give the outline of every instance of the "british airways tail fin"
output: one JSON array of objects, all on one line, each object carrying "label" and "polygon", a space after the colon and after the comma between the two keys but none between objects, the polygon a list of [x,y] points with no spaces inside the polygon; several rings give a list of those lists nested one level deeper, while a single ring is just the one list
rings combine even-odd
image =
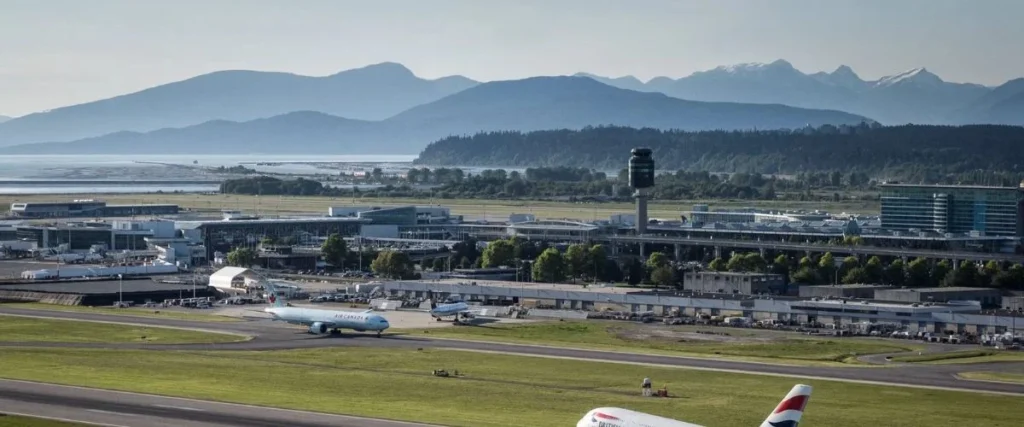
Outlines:
[{"label": "british airways tail fin", "polygon": [[805,407],[809,400],[813,388],[809,385],[797,384],[791,390],[759,427],[797,427],[801,419]]}]

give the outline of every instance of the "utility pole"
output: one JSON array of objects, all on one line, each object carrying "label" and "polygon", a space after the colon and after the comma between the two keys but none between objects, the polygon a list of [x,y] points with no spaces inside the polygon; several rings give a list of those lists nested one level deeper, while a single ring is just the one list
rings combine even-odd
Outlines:
[{"label": "utility pole", "polygon": [[119,284],[119,302],[118,306],[120,309],[123,305],[123,276],[122,274],[118,274]]}]

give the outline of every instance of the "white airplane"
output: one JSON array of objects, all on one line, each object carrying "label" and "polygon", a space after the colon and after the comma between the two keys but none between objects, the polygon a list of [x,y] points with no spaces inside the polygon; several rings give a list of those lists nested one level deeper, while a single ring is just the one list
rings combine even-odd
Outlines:
[{"label": "white airplane", "polygon": [[[577,427],[704,427],[699,425],[625,409],[608,407],[593,409],[577,422]],[[797,427],[812,390],[812,386],[799,384],[794,387],[768,416],[765,421],[761,423],[760,427]]]},{"label": "white airplane", "polygon": [[375,331],[377,337],[381,337],[383,331],[390,327],[389,323],[382,315],[374,314],[369,310],[360,312],[294,307],[288,306],[284,297],[279,297],[273,285],[266,284],[265,287],[269,295],[270,307],[266,307],[263,311],[273,316],[273,320],[308,326],[308,332],[315,335],[327,334],[328,332],[337,333],[342,329],[351,329],[358,332]]},{"label": "white airplane", "polygon": [[433,292],[431,292],[430,295],[431,304],[430,315],[438,321],[442,321],[442,317],[454,316],[454,323],[460,323],[459,318],[469,319],[473,314],[478,314],[483,310],[479,309],[470,309],[468,304],[461,301],[452,303],[440,304],[441,305],[436,304]]}]

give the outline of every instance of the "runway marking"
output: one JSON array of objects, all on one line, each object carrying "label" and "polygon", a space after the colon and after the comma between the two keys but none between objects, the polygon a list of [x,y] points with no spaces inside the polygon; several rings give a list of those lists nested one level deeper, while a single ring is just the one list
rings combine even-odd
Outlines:
[{"label": "runway marking", "polygon": [[[904,384],[892,382],[850,379],[829,377],[798,375],[740,370],[734,369],[686,366],[641,362],[593,359],[576,357],[515,353],[516,356],[536,357],[567,360],[583,361],[599,363],[610,363],[667,368],[721,372],[751,375],[758,375],[780,377],[809,379],[827,381],[855,383],[870,385],[890,386],[974,393],[982,393],[1018,397],[1024,396],[1024,393],[982,390],[952,387]],[[511,355],[507,352],[469,349],[447,348],[445,350],[461,351],[503,355]]]},{"label": "runway marking", "polygon": [[202,412],[206,412],[206,411],[202,409],[186,407],[170,405],[154,404],[152,406],[164,408],[169,409],[183,410],[188,411]]},{"label": "runway marking", "polygon": [[112,415],[125,416],[133,417],[137,416],[136,414],[132,414],[112,411],[108,411],[96,409],[85,409],[85,411]]},{"label": "runway marking", "polygon": [[[85,387],[35,381],[20,380],[0,378],[0,382],[10,382],[30,384],[59,388],[73,389],[96,392],[150,397],[176,401],[191,402],[213,405],[234,406],[234,407],[276,411],[297,414],[308,414],[352,420],[384,421],[392,424],[422,427],[442,427],[444,426],[430,424],[381,418],[363,417],[359,416],[310,411],[306,411],[248,404],[223,402],[222,401],[204,400],[143,393],[129,392],[90,387]],[[115,426],[119,427],[129,427],[127,426]]]},{"label": "runway marking", "polygon": [[113,424],[96,422],[70,419],[58,417],[39,415],[8,411],[2,411],[3,414],[32,418],[43,419],[68,423],[75,424],[86,424],[107,427],[131,427],[126,425]]}]

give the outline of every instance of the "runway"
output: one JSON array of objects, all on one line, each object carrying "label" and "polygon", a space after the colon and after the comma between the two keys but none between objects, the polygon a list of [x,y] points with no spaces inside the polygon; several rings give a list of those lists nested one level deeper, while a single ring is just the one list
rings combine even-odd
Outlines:
[{"label": "runway", "polygon": [[[0,413],[47,417],[121,427],[277,427],[282,426],[311,427],[424,427],[429,425],[412,423],[242,405],[85,388],[19,381],[0,380]],[[339,399],[339,405],[343,405],[343,399]]]},{"label": "runway", "polygon": [[[253,340],[236,343],[206,344],[0,343],[0,347],[116,348],[151,350],[263,350],[349,346],[391,348],[430,348],[475,351],[515,355],[574,359],[599,362],[640,364],[823,380],[871,383],[892,386],[955,390],[1024,396],[1024,385],[962,380],[955,377],[956,372],[966,370],[962,365],[909,365],[878,367],[806,367],[723,360],[626,353],[531,345],[508,344],[393,335],[378,338],[372,335],[314,336],[306,334],[302,329],[264,320],[219,323],[72,312],[47,311],[0,306],[0,314],[191,329],[251,335]],[[10,411],[30,415],[41,415],[122,427],[151,426],[217,427],[236,426],[273,426],[286,425],[300,427],[338,426],[403,427],[425,425],[419,424],[182,399],[93,389],[85,389],[45,384],[0,380],[0,412]],[[997,370],[1021,363],[971,364],[970,371]]]},{"label": "runway", "polygon": [[[154,350],[262,350],[351,346],[391,348],[431,348],[479,351],[518,355],[581,359],[590,361],[646,364],[756,374],[778,375],[815,379],[875,383],[887,385],[1017,394],[1024,396],[1024,385],[1018,384],[960,380],[954,374],[965,369],[963,365],[912,365],[877,367],[824,367],[779,365],[751,362],[575,349],[560,347],[495,343],[394,335],[377,338],[371,335],[312,336],[295,327],[285,327],[281,324],[268,321],[247,321],[218,323],[109,315],[89,313],[47,311],[6,307],[0,307],[0,314],[7,314],[66,319],[112,322],[248,334],[256,338],[246,342],[213,344],[116,344],[66,343],[0,343],[0,347],[13,346],[99,348],[124,348]],[[994,362],[969,365],[972,372],[999,369],[1020,363]]]}]

